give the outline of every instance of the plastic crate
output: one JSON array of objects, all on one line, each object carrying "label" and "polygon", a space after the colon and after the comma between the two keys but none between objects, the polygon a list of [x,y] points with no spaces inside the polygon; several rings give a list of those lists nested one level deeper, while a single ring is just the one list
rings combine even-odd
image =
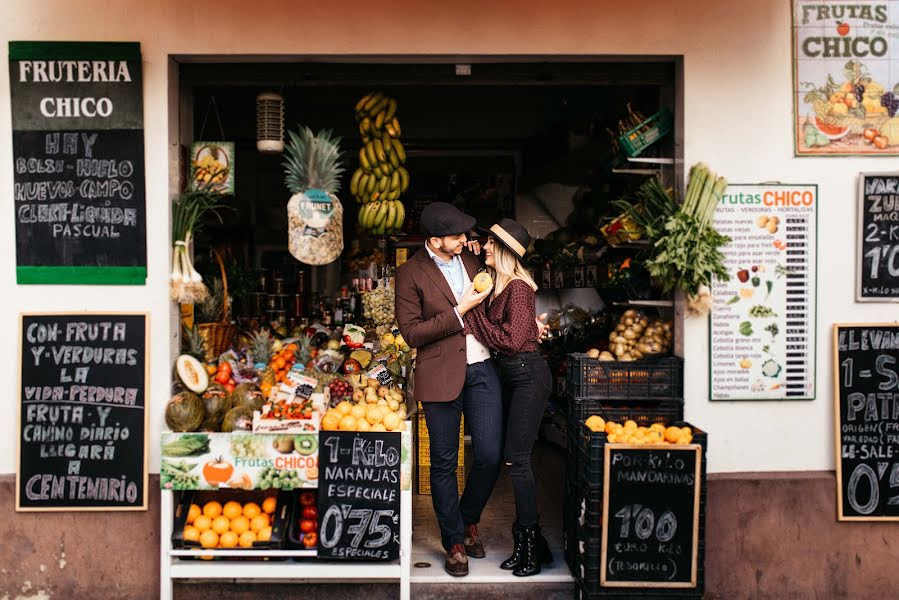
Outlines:
[{"label": "plastic crate", "polygon": [[631,157],[636,157],[648,147],[669,133],[673,126],[673,115],[667,110],[663,109],[651,116],[640,124],[619,137],[619,146]]},{"label": "plastic crate", "polygon": [[677,399],[683,397],[683,359],[671,356],[656,358],[645,358],[640,360],[625,362],[594,359],[583,353],[568,354],[567,390],[569,395],[577,397],[589,397],[601,400]]},{"label": "plastic crate", "polygon": [[605,433],[592,431],[581,423],[579,441],[579,472],[578,483],[574,491],[577,510],[573,534],[577,544],[577,551],[573,558],[572,574],[576,580],[579,596],[584,599],[645,598],[672,598],[697,599],[702,597],[704,586],[705,525],[707,484],[706,477],[707,433],[688,423],[673,419],[667,419],[661,414],[650,415],[645,412],[629,412],[618,409],[620,413],[614,420],[619,421],[623,418],[631,418],[643,426],[658,422],[666,425],[689,426],[694,430],[693,443],[701,445],[699,525],[697,560],[697,587],[693,589],[635,588],[602,588],[600,582],[603,493],[604,448],[608,438]]},{"label": "plastic crate", "polygon": [[606,421],[621,421],[633,418],[639,425],[648,425],[654,422],[664,423],[683,420],[684,402],[683,398],[661,400],[657,398],[634,398],[626,402],[601,400],[593,397],[587,397],[569,396],[567,404],[569,422],[577,425],[570,430],[569,439],[576,439],[579,435],[580,424],[588,417],[592,415],[602,416]]},{"label": "plastic crate", "polygon": [[[310,550],[317,551],[317,544],[310,547],[308,547],[303,543],[305,535],[300,531],[300,523],[303,519],[302,512],[303,507],[300,500],[302,494],[312,494],[316,496],[315,502],[311,505],[317,507],[317,489],[307,489],[305,490],[294,490],[291,492],[291,504],[293,508],[293,515],[287,528],[287,548],[292,549]],[[315,531],[317,536],[319,523],[318,518],[316,518],[316,527]]]},{"label": "plastic crate", "polygon": [[[197,504],[202,507],[206,502],[215,500],[223,505],[227,502],[233,500],[244,504],[248,502],[255,502],[261,506],[266,497],[274,495],[270,490],[223,490],[211,491],[186,491],[182,493],[180,502],[175,508],[173,518],[173,527],[171,541],[173,549],[201,549],[199,542],[185,540],[183,536],[188,514],[191,504]],[[291,492],[285,491],[276,492],[277,498],[276,508],[271,518],[272,533],[269,541],[255,541],[251,549],[257,550],[264,549],[283,549],[287,539],[287,533],[293,512],[291,498]],[[188,560],[195,560],[200,558],[199,553],[196,558],[192,557],[179,557]],[[239,546],[232,550],[240,550]]]}]

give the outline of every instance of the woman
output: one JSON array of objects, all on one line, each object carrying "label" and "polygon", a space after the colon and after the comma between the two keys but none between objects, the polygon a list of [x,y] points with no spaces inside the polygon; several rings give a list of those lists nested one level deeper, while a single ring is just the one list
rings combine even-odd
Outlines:
[{"label": "woman", "polygon": [[483,250],[486,264],[493,273],[494,287],[490,298],[465,314],[464,319],[466,333],[471,333],[494,353],[503,386],[503,398],[507,413],[504,447],[504,455],[513,483],[517,518],[513,524],[514,551],[501,565],[501,569],[512,570],[515,576],[530,576],[540,572],[542,564],[553,561],[545,539],[540,532],[535,480],[531,462],[531,455],[550,392],[551,376],[547,363],[537,349],[538,332],[535,317],[536,285],[522,261],[531,239],[524,227],[512,219],[503,219],[486,231],[488,238]]}]

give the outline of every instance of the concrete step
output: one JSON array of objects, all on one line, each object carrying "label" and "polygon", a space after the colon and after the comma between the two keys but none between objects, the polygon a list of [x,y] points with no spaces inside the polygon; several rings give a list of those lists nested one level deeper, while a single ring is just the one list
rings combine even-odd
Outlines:
[{"label": "concrete step", "polygon": [[[399,596],[398,584],[359,583],[355,584],[271,583],[252,582],[236,583],[208,582],[175,583],[175,600],[255,600],[277,598],[281,600],[357,600],[361,598],[368,600],[397,600]],[[512,598],[519,600],[569,600],[574,597],[574,584],[536,584],[532,583],[498,584],[470,584],[461,580],[456,583],[426,584],[411,584],[411,597],[415,600],[444,600],[454,598],[476,598],[480,600],[505,600]]]}]

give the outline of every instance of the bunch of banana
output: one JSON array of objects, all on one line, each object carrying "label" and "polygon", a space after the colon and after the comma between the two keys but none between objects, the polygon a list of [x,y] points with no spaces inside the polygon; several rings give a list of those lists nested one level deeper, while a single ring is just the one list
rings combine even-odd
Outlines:
[{"label": "bunch of banana", "polygon": [[378,235],[397,232],[402,228],[405,216],[405,209],[399,198],[409,188],[409,174],[404,165],[406,161],[406,152],[400,139],[401,129],[396,115],[397,101],[379,92],[373,92],[360,99],[355,108],[362,144],[359,154],[360,165],[351,178],[350,190],[354,197],[363,205],[359,213],[359,223],[364,228]]}]

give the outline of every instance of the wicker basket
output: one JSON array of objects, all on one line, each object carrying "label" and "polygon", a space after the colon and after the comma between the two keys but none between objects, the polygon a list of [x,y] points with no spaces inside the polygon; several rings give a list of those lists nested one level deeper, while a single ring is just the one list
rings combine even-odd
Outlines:
[{"label": "wicker basket", "polygon": [[[863,133],[866,128],[871,128],[880,130],[890,117],[886,114],[870,115],[863,119],[849,114],[845,115],[827,114],[816,114],[817,118],[826,123],[839,127],[845,127],[849,129],[845,134],[858,135]],[[814,123],[814,119],[810,116],[807,120]]]},{"label": "wicker basket", "polygon": [[197,324],[197,329],[205,344],[205,358],[207,362],[214,361],[231,346],[237,331],[237,327],[228,321],[229,302],[227,276],[222,259],[217,252],[212,250],[220,268],[223,286],[223,313],[221,322],[205,323]]}]

